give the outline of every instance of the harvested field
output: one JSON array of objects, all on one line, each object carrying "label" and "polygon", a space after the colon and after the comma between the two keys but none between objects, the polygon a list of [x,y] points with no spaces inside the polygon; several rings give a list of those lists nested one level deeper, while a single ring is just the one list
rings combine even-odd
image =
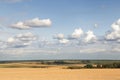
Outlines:
[{"label": "harvested field", "polygon": [[3,80],[120,80],[120,69],[71,69],[73,70],[69,69],[63,69],[57,68],[53,67],[55,68],[0,68],[0,79]]}]

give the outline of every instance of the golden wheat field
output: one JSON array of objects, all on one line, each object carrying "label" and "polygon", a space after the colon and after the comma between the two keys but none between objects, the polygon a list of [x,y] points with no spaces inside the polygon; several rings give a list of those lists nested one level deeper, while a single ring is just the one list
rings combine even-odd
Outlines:
[{"label": "golden wheat field", "polygon": [[120,80],[120,69],[73,69],[75,70],[68,69],[52,68],[1,68],[0,71],[0,80]]}]

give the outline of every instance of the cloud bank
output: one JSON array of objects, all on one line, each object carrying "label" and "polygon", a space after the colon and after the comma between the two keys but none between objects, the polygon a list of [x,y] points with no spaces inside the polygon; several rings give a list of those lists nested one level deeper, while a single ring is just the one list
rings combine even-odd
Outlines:
[{"label": "cloud bank", "polygon": [[52,55],[50,54],[54,53],[61,56],[72,54],[72,56],[76,55],[87,55],[85,54],[94,55],[99,54],[99,55],[103,54],[108,55],[110,54],[115,55],[112,53],[120,53],[120,19],[115,22],[111,25],[111,30],[112,31],[108,30],[109,32],[105,35],[100,36],[100,37],[95,34],[94,30],[84,30],[81,28],[77,28],[73,30],[74,31],[66,35],[61,32],[62,33],[57,34],[53,34],[52,39],[48,40],[45,38],[43,41],[42,38],[40,36],[36,35],[31,32],[30,33],[30,28],[36,28],[47,27],[51,26],[51,22],[52,23],[50,19],[44,19],[40,20],[39,18],[33,18],[35,19],[27,20],[22,22],[18,22],[18,23],[12,25],[11,28],[15,28],[19,30],[20,31],[22,31],[18,29],[26,30],[24,29],[28,29],[28,32],[22,33],[17,34],[12,36],[7,39],[7,41],[0,41],[0,53],[4,53],[4,52],[8,54],[9,52],[14,53],[23,54],[25,53],[30,54],[28,53],[32,54],[34,53],[43,54]]}]

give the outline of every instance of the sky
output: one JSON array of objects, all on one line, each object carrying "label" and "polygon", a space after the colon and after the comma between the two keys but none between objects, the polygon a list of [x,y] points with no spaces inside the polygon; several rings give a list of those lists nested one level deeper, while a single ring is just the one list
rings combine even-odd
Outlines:
[{"label": "sky", "polygon": [[64,59],[101,59],[120,60],[120,6],[120,0],[0,0],[0,54],[0,60],[33,60]]}]

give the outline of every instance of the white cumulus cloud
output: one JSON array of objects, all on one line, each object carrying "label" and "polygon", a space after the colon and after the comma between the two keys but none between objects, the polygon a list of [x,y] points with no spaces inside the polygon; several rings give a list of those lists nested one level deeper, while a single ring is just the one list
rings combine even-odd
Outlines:
[{"label": "white cumulus cloud", "polygon": [[90,31],[86,32],[86,35],[84,39],[84,42],[87,43],[95,42],[97,39],[96,35],[94,35],[93,31],[89,30]]},{"label": "white cumulus cloud", "polygon": [[37,28],[42,27],[47,27],[51,26],[52,23],[50,19],[43,19],[35,18],[31,20],[27,20],[22,22],[21,21],[13,24],[11,26],[12,28],[23,29],[27,29],[35,27]]},{"label": "white cumulus cloud", "polygon": [[119,41],[120,39],[120,18],[119,20],[115,22],[111,25],[112,31],[105,36],[106,39],[109,40],[114,40]]},{"label": "white cumulus cloud", "polygon": [[66,44],[70,41],[67,39],[61,39],[60,38],[59,43],[64,44]]},{"label": "white cumulus cloud", "polygon": [[82,29],[80,28],[76,29],[75,29],[71,36],[71,38],[76,39],[80,38],[84,33]]},{"label": "white cumulus cloud", "polygon": [[31,45],[33,41],[34,41],[38,38],[30,32],[26,32],[28,33],[18,34],[16,36],[8,38],[7,43],[8,47],[21,47]]},{"label": "white cumulus cloud", "polygon": [[32,34],[34,33],[28,32],[27,33],[19,34],[14,37],[22,41],[27,41],[36,40],[36,36],[34,35]]},{"label": "white cumulus cloud", "polygon": [[55,35],[52,37],[55,39],[64,39],[64,34],[60,33]]},{"label": "white cumulus cloud", "polygon": [[16,40],[12,37],[8,38],[7,42],[10,43],[14,43],[15,41]]},{"label": "white cumulus cloud", "polygon": [[18,22],[16,23],[11,25],[12,28],[21,29],[29,29],[31,27],[26,25],[22,22]]},{"label": "white cumulus cloud", "polygon": [[38,18],[33,18],[35,19],[25,21],[24,24],[29,26],[32,27],[49,27],[51,24],[52,23],[50,19],[42,19],[42,20]]}]

